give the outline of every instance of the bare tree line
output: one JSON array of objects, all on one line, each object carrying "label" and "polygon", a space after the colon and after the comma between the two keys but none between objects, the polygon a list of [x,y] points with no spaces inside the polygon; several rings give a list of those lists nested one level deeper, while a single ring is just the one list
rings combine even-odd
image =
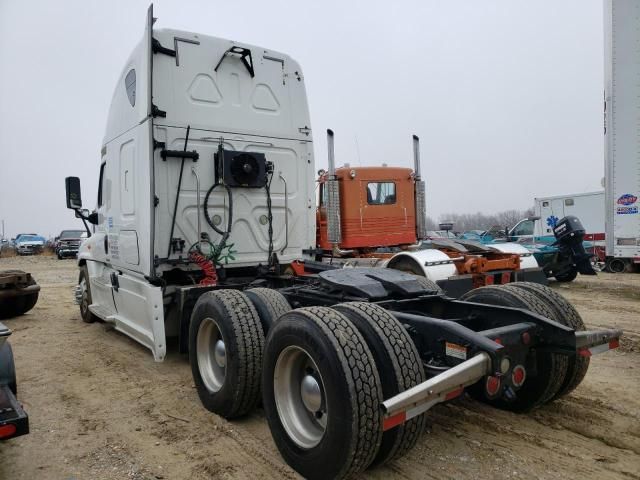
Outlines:
[{"label": "bare tree line", "polygon": [[493,214],[485,214],[481,212],[473,213],[463,213],[465,214],[454,213],[444,214],[439,217],[437,222],[432,218],[427,215],[427,230],[439,230],[439,224],[444,223],[453,223],[453,231],[458,232],[462,232],[470,230],[487,230],[493,226],[506,227],[512,228],[517,222],[526,217],[535,215],[532,207],[526,210],[507,210]]}]

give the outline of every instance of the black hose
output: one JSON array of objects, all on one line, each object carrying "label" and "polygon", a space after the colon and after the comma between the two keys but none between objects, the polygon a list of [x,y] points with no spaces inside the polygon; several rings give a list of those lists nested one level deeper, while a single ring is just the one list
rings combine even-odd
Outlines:
[{"label": "black hose", "polygon": [[[205,196],[203,207],[204,213],[205,218],[208,224],[219,234],[223,236],[223,243],[229,236],[232,228],[233,218],[233,202],[231,189],[226,185],[219,183],[214,183],[207,192]],[[214,224],[209,215],[208,208],[208,203],[210,195],[217,186],[222,186],[226,189],[228,197],[229,203],[229,213],[228,218],[227,227],[226,231],[221,230]]]},{"label": "black hose", "polygon": [[272,173],[268,181],[265,185],[265,188],[267,196],[268,223],[268,238],[269,242],[268,247],[268,264],[270,267],[272,263],[273,249],[273,223],[272,206],[272,202],[270,192],[271,181],[273,177]]}]

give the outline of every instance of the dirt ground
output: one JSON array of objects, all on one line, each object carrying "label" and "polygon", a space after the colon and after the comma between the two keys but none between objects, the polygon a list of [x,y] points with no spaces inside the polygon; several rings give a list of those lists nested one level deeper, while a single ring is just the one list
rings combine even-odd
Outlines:
[{"label": "dirt ground", "polygon": [[[5,322],[14,332],[11,338],[17,365],[19,397],[30,416],[31,434],[0,444],[0,479],[214,479],[297,478],[277,452],[261,409],[241,421],[228,422],[202,408],[192,383],[188,360],[172,349],[163,363],[155,363],[149,351],[101,323],[84,324],[72,297],[77,274],[74,261],[42,256],[27,258],[0,258],[0,269],[20,268],[32,273],[43,289],[37,306],[25,316]],[[390,465],[366,472],[365,478],[424,479],[463,478],[486,479],[610,479],[619,478],[640,479],[640,275],[601,274],[596,277],[580,277],[569,285],[552,285],[576,305],[588,327],[622,327],[627,335],[619,350],[594,357],[587,377],[574,394],[525,416],[499,411],[464,398],[438,407],[429,412],[429,426],[418,446],[406,457]]]}]

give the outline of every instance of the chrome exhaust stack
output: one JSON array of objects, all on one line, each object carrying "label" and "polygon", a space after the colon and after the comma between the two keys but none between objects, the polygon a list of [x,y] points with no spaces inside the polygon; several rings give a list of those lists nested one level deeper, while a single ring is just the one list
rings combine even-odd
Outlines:
[{"label": "chrome exhaust stack", "polygon": [[415,205],[416,227],[416,234],[418,242],[427,238],[426,213],[425,183],[421,178],[420,156],[419,145],[419,137],[413,134],[414,175],[415,181]]},{"label": "chrome exhaust stack", "polygon": [[334,250],[339,250],[339,246],[342,241],[340,219],[340,204],[339,185],[336,176],[334,146],[334,134],[331,129],[327,129],[328,155],[328,173],[325,187],[327,190],[327,203],[326,207],[327,217],[327,229],[328,241],[333,244]]}]

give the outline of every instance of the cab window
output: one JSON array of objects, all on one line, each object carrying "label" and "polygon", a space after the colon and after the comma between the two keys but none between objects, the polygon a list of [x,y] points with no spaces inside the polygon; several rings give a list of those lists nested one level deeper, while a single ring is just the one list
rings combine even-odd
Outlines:
[{"label": "cab window", "polygon": [[135,106],[136,96],[136,73],[134,69],[131,69],[127,74],[125,78],[125,87],[127,94],[128,99],[132,107]]},{"label": "cab window", "polygon": [[394,182],[371,182],[367,184],[367,203],[370,205],[375,205],[392,204],[396,203],[396,187]]},{"label": "cab window", "polygon": [[513,231],[512,235],[516,236],[520,236],[533,235],[534,229],[534,220],[527,220],[518,224]]},{"label": "cab window", "polygon": [[100,169],[99,179],[98,196],[97,203],[100,208],[103,204],[103,196],[105,176],[105,171],[106,163],[102,163]]}]

